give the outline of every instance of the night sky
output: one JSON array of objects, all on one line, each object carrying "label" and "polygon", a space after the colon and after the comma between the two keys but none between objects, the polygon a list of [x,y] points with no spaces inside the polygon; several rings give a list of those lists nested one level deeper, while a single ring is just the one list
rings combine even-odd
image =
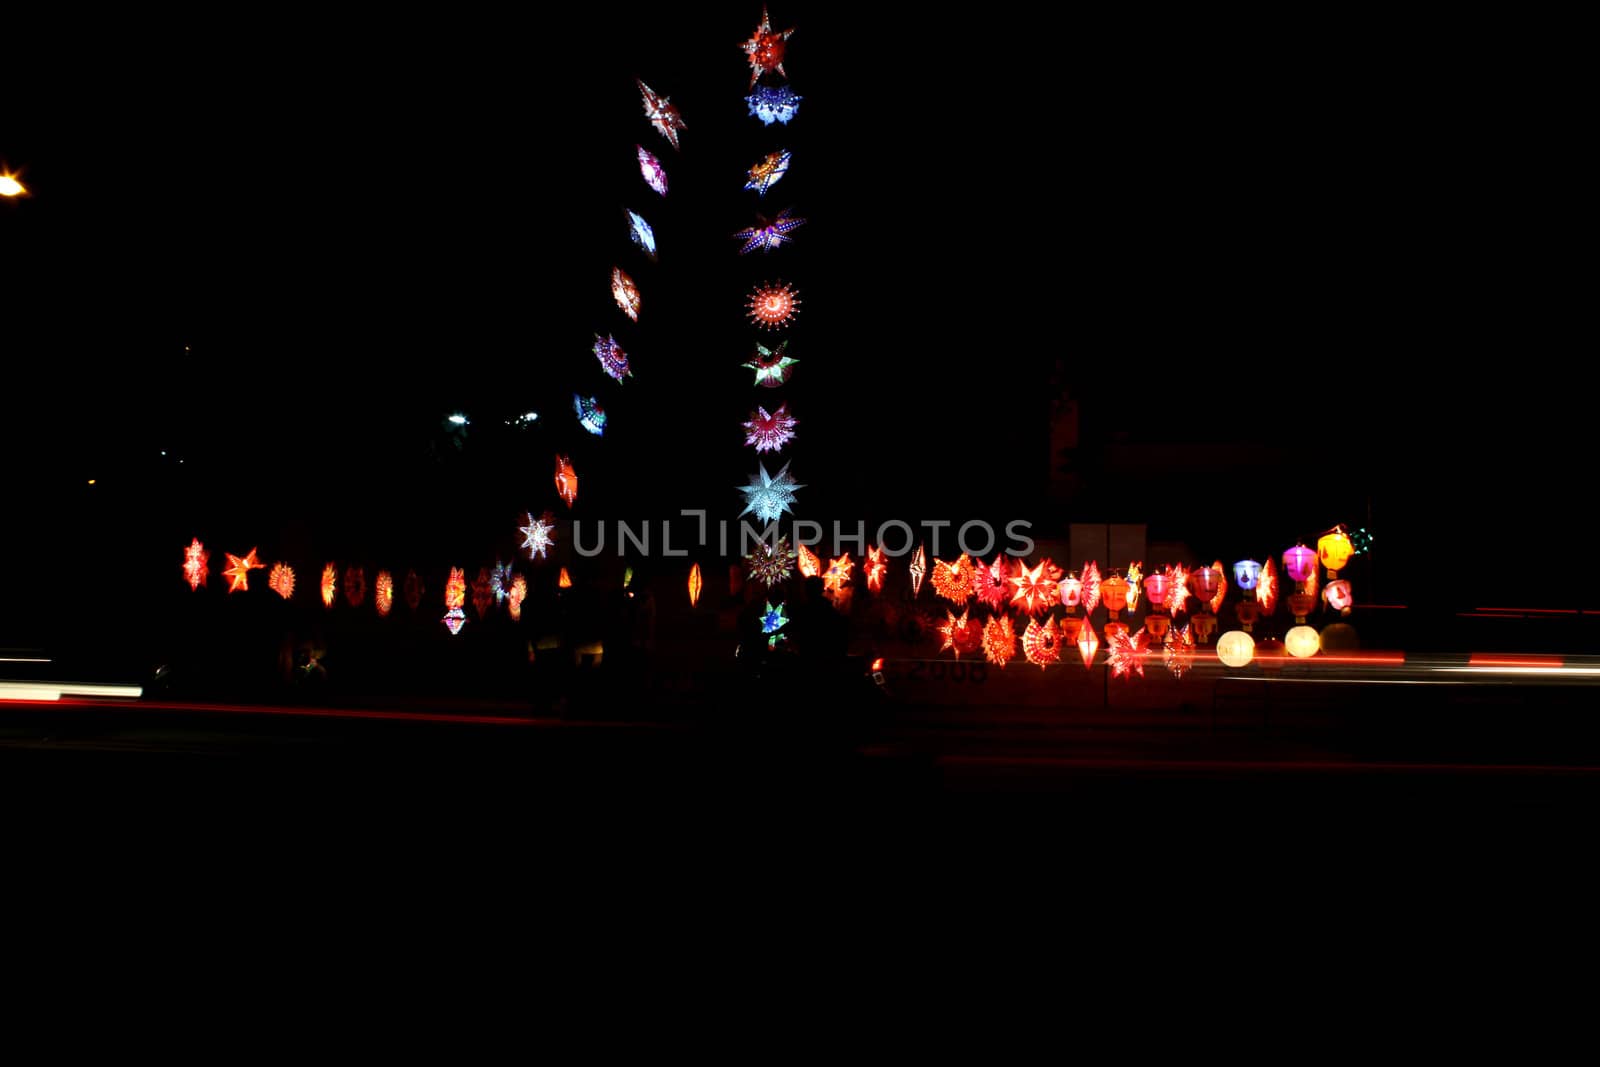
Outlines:
[{"label": "night sky", "polygon": [[[59,598],[57,583],[102,581],[77,559],[122,555],[109,582],[171,581],[191,530],[275,556],[357,554],[480,562],[504,551],[524,510],[562,509],[550,481],[556,452],[573,456],[588,517],[661,518],[695,506],[732,520],[755,462],[739,427],[755,403],[787,401],[801,423],[792,454],[803,519],[1029,519],[1046,536],[1070,521],[1150,522],[1152,533],[1223,555],[1272,552],[1337,521],[1372,525],[1407,593],[1447,600],[1449,573],[1502,552],[1533,566],[1566,551],[1572,456],[1545,445],[1574,403],[1542,392],[1537,336],[1519,331],[1518,292],[1456,288],[1475,252],[1446,211],[1450,121],[1422,117],[1433,90],[1395,45],[1326,27],[1086,20],[1040,5],[981,22],[938,22],[907,6],[778,4],[773,24],[797,27],[785,67],[804,104],[792,125],[763,127],[745,112],[750,73],[741,50],[759,3],[648,7],[590,5],[562,12],[562,32],[483,18],[264,24],[226,31],[140,23],[126,53],[72,62],[8,94],[0,154],[34,194],[0,206],[9,512],[4,537],[16,604]],[[795,282],[804,302],[790,345],[801,363],[783,391],[752,389],[743,294],[769,277]],[[1233,443],[1240,459],[1207,474],[1113,482],[1096,465],[1108,444],[1172,450]],[[807,219],[789,248],[740,258],[732,233],[785,206]],[[678,153],[642,117],[635,75],[680,106],[688,124]],[[1066,395],[1082,406],[1083,454],[1060,458],[1049,451],[1050,403]],[[744,170],[779,146],[795,153],[791,172],[761,201],[742,188]],[[615,334],[634,360],[625,386],[602,376],[590,349],[595,332]],[[629,324],[610,301],[611,266],[629,271],[643,291],[641,323]],[[599,396],[612,421],[603,440],[581,433],[570,410],[573,391]],[[651,265],[627,242],[626,207],[650,219],[663,251]],[[636,143],[662,158],[673,187],[663,200],[638,178]],[[1076,497],[1048,497],[1045,486],[1059,461],[1087,475]],[[1587,581],[1516,593],[1569,603],[1593,589]],[[473,419],[463,441],[442,422],[455,409]],[[542,417],[527,431],[503,423],[529,409]]]}]

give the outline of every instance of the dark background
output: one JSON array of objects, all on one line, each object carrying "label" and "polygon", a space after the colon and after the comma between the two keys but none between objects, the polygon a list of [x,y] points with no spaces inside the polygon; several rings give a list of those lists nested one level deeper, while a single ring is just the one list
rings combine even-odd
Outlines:
[{"label": "dark background", "polygon": [[[805,102],[792,125],[763,127],[745,111],[749,71],[738,45],[755,26],[759,4],[587,6],[542,26],[478,16],[208,25],[138,21],[23,43],[60,55],[8,89],[0,153],[34,194],[0,206],[6,454],[4,530],[9,640],[177,589],[181,547],[197,534],[211,547],[214,586],[225,550],[293,560],[307,584],[325,557],[432,567],[510,558],[523,512],[554,508],[553,454],[570,453],[582,480],[576,516],[660,519],[695,506],[732,520],[754,463],[739,426],[756,403],[786,400],[801,422],[791,457],[803,519],[1029,519],[1044,537],[1075,521],[1139,522],[1208,558],[1271,554],[1338,521],[1373,527],[1387,598],[1442,613],[1467,600],[1594,606],[1594,581],[1581,561],[1588,355],[1556,325],[1575,283],[1525,244],[1544,224],[1536,136],[1481,48],[1457,49],[1456,26],[1067,15],[1042,5],[947,21],[902,6],[778,5],[774,25],[797,25],[786,69]],[[752,390],[743,297],[756,280],[794,281],[805,303],[789,347],[802,362],[783,391]],[[808,220],[787,249],[739,258],[731,233],[787,205]],[[680,105],[688,124],[678,154],[642,118],[635,74]],[[794,151],[792,172],[761,202],[741,188],[746,167],[777,146]],[[589,350],[595,333],[615,332],[634,360],[625,386],[603,377]],[[643,289],[642,321],[628,324],[611,302],[607,276],[615,263]],[[612,419],[603,440],[581,433],[571,412],[572,392],[598,395]],[[662,257],[650,265],[628,243],[624,207],[654,224]],[[639,181],[635,143],[662,158],[673,186],[664,201]],[[1049,419],[1069,403],[1081,414],[1078,449],[1052,450]],[[1106,456],[1132,447],[1156,458],[1132,475],[1113,473]],[[442,422],[455,409],[474,420],[463,438]],[[530,409],[542,419],[525,431],[503,421]]]}]

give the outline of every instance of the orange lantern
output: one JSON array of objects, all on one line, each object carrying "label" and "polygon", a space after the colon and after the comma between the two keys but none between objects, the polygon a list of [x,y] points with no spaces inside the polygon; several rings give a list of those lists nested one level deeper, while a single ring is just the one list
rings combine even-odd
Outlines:
[{"label": "orange lantern", "polygon": [[688,590],[691,607],[697,606],[703,585],[700,565],[696,562],[692,567],[688,579]]}]

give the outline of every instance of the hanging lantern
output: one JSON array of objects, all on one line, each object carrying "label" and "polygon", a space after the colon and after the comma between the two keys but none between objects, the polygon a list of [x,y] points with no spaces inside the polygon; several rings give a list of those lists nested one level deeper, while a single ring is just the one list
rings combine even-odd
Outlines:
[{"label": "hanging lantern", "polygon": [[1144,588],[1150,612],[1154,613],[1164,609],[1172,592],[1173,586],[1172,578],[1168,574],[1162,573],[1153,573],[1144,578]]},{"label": "hanging lantern", "polygon": [[1131,612],[1135,610],[1138,604],[1142,578],[1141,561],[1134,561],[1130,565],[1125,575],[1127,586],[1125,593],[1126,609]]},{"label": "hanging lantern", "polygon": [[571,588],[573,583],[567,568],[563,566],[560,570],[558,578],[558,587],[564,589]]},{"label": "hanging lantern", "polygon": [[1255,589],[1261,570],[1261,564],[1253,559],[1243,559],[1234,564],[1235,581],[1241,590],[1250,591]]},{"label": "hanging lantern", "polygon": [[452,567],[447,580],[444,596],[444,600],[447,610],[441,621],[453,636],[459,635],[466,620],[464,609],[467,586],[463,568]]},{"label": "hanging lantern", "polygon": [[1327,570],[1329,581],[1337,579],[1338,571],[1343,569],[1355,550],[1353,545],[1343,526],[1339,526],[1319,537],[1316,548],[1319,561]]},{"label": "hanging lantern", "polygon": [[1220,560],[1216,560],[1213,564],[1211,569],[1215,571],[1218,577],[1218,586],[1215,594],[1212,598],[1209,607],[1212,614],[1219,614],[1227,589],[1226,572]]},{"label": "hanging lantern", "polygon": [[295,586],[295,575],[293,569],[287,563],[279,562],[274,565],[269,574],[268,584],[270,589],[278,593],[284,600],[291,599]]},{"label": "hanging lantern", "polygon": [[1265,616],[1274,615],[1277,603],[1279,582],[1275,562],[1269,558],[1262,569],[1256,587],[1255,596],[1261,612]]},{"label": "hanging lantern", "polygon": [[926,572],[926,559],[923,546],[919,544],[909,564],[909,570],[914,598],[919,595],[921,586]]},{"label": "hanging lantern", "polygon": [[1193,636],[1198,643],[1207,644],[1216,628],[1213,600],[1220,599],[1218,595],[1224,584],[1221,569],[1212,567],[1201,567],[1190,573],[1187,580],[1189,591],[1199,602],[1199,608],[1191,617],[1190,625]]},{"label": "hanging lantern", "polygon": [[1100,593],[1105,605],[1109,620],[1116,621],[1120,612],[1125,607],[1128,584],[1119,574],[1114,572],[1112,576],[1100,583]]},{"label": "hanging lantern", "polygon": [[1030,619],[1022,638],[1022,645],[1025,657],[1029,662],[1044,668],[1059,661],[1060,632],[1054,621],[1047,617],[1042,625],[1038,619]]},{"label": "hanging lantern", "polygon": [[375,586],[375,603],[377,611],[380,617],[387,616],[391,610],[394,598],[394,585],[392,575],[387,571],[380,571],[376,577]]},{"label": "hanging lantern", "polygon": [[696,562],[691,569],[688,580],[688,590],[691,607],[697,606],[703,585],[700,565]]},{"label": "hanging lantern", "polygon": [[797,543],[796,548],[797,564],[802,577],[808,578],[819,576],[822,571],[821,561],[817,554],[803,543]]},{"label": "hanging lantern", "polygon": [[1217,642],[1217,654],[1220,661],[1228,667],[1241,668],[1249,665],[1254,658],[1255,642],[1250,633],[1240,630],[1225,632]]},{"label": "hanging lantern", "polygon": [[1303,544],[1298,544],[1284,552],[1282,559],[1286,573],[1291,581],[1302,584],[1313,575],[1317,560],[1317,553]]},{"label": "hanging lantern", "polygon": [[1082,620],[1076,640],[1083,663],[1086,668],[1090,668],[1099,645],[1099,641],[1090,619],[1086,617]]},{"label": "hanging lantern", "polygon": [[1058,583],[1059,596],[1062,604],[1067,610],[1068,615],[1074,615],[1082,599],[1083,587],[1082,581],[1078,576],[1068,575]]},{"label": "hanging lantern", "polygon": [[1320,649],[1320,637],[1315,629],[1307,625],[1297,625],[1288,630],[1284,638],[1284,645],[1289,654],[1298,658],[1308,658],[1317,654]]},{"label": "hanging lantern", "polygon": [[1330,607],[1337,611],[1342,615],[1348,615],[1353,607],[1353,596],[1349,580],[1339,579],[1328,583],[1323,592],[1324,598]]}]

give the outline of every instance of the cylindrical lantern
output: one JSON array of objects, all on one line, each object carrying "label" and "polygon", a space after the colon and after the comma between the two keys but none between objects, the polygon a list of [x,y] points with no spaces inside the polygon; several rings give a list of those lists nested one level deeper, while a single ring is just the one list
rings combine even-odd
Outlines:
[{"label": "cylindrical lantern", "polygon": [[1195,598],[1203,603],[1209,603],[1215,595],[1221,584],[1221,576],[1217,570],[1207,566],[1202,566],[1191,572],[1188,578],[1188,584],[1189,590]]},{"label": "cylindrical lantern", "polygon": [[1235,581],[1243,591],[1254,590],[1261,570],[1261,563],[1252,559],[1239,560],[1234,565]]},{"label": "cylindrical lantern", "polygon": [[1322,566],[1327,569],[1329,580],[1337,578],[1338,571],[1342,569],[1354,553],[1354,547],[1343,528],[1337,528],[1319,537],[1317,544],[1317,553]]},{"label": "cylindrical lantern", "polygon": [[1208,644],[1211,636],[1216,630],[1217,618],[1213,615],[1203,613],[1192,615],[1190,624],[1197,640],[1201,644]]},{"label": "cylindrical lantern", "polygon": [[1313,550],[1302,544],[1298,544],[1284,552],[1282,559],[1288,578],[1297,583],[1304,582],[1313,575],[1317,557]]},{"label": "cylindrical lantern", "polygon": [[1255,643],[1250,634],[1240,630],[1225,632],[1217,641],[1217,654],[1220,661],[1228,667],[1241,668],[1250,664],[1254,656]]},{"label": "cylindrical lantern", "polygon": [[1082,581],[1076,576],[1068,575],[1058,583],[1058,589],[1061,602],[1067,609],[1069,615],[1074,614],[1081,601],[1083,585]]},{"label": "cylindrical lantern", "polygon": [[1329,583],[1325,588],[1323,594],[1330,607],[1338,611],[1343,615],[1349,613],[1353,605],[1353,595],[1349,581],[1344,579],[1340,579]]},{"label": "cylindrical lantern", "polygon": [[1238,619],[1245,632],[1249,632],[1258,616],[1259,608],[1254,600],[1241,600],[1236,604],[1235,611]]},{"label": "cylindrical lantern", "polygon": [[1284,645],[1290,655],[1300,658],[1308,658],[1317,654],[1320,649],[1320,636],[1314,628],[1306,625],[1297,625],[1288,630],[1284,638]]},{"label": "cylindrical lantern", "polygon": [[1125,607],[1125,598],[1129,585],[1120,575],[1114,573],[1111,577],[1101,582],[1101,590],[1102,598],[1106,606],[1109,619],[1116,620],[1120,611]]}]

